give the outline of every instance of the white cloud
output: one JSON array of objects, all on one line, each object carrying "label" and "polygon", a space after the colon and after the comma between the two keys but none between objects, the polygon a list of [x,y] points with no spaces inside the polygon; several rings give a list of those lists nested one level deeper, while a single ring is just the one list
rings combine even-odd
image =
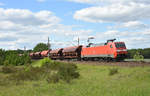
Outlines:
[{"label": "white cloud", "polygon": [[[21,9],[6,9],[0,8],[0,47],[3,48],[9,49],[14,48],[22,48],[25,46],[28,48],[33,48],[37,43],[42,42],[47,42],[47,37],[50,36],[54,40],[56,39],[62,41],[60,42],[65,42],[66,37],[69,38],[73,38],[73,37],[78,35],[74,33],[79,32],[79,35],[86,33],[87,36],[91,31],[87,30],[73,30],[74,26],[68,25],[64,25],[60,23],[61,19],[55,16],[52,12],[48,11],[45,11],[33,12],[29,10]],[[53,45],[55,46],[53,47],[59,47],[57,46]],[[74,34],[74,36],[72,34]]]},{"label": "white cloud", "polygon": [[150,29],[146,29],[143,33],[144,35],[148,36],[149,39],[150,33]]},{"label": "white cloud", "polygon": [[113,26],[107,27],[110,29],[122,29],[131,30],[135,30],[138,31],[136,30],[141,30],[149,28],[149,26],[148,25],[143,23],[144,22],[136,21],[128,21],[130,22],[120,23],[119,23],[112,27]]},{"label": "white cloud", "polygon": [[0,8],[0,18],[1,16],[0,20],[3,21],[1,20],[5,21],[14,22],[17,24],[26,25],[38,25],[45,24],[54,23],[58,23],[60,20],[58,17],[54,16],[52,12],[48,11],[42,11],[34,13],[28,10],[18,9],[6,9]]},{"label": "white cloud", "polygon": [[140,26],[144,26],[146,25],[142,23],[137,21],[131,21],[126,23],[125,24],[124,22],[123,27],[136,27]]},{"label": "white cloud", "polygon": [[136,32],[138,31],[125,31],[113,30],[109,30],[105,32],[99,33],[99,32],[95,35],[95,39],[98,39],[98,41],[96,40],[99,44],[99,40],[100,41],[106,42],[106,40],[116,38],[118,42],[119,41],[122,41],[126,43],[127,48],[149,48],[150,46],[149,47],[150,40],[149,35],[150,37],[150,29],[145,29],[147,30],[143,30]]},{"label": "white cloud", "polygon": [[118,34],[118,31],[116,30],[110,30],[104,33],[106,35],[114,35]]},{"label": "white cloud", "polygon": [[98,6],[94,7],[86,8],[75,12],[74,17],[75,19],[80,20],[91,22],[125,22],[141,20],[150,19],[150,5],[143,4],[131,3],[128,5],[116,4],[102,7]]},{"label": "white cloud", "polygon": [[138,48],[143,47],[141,48],[150,47],[148,43],[150,43],[150,37],[149,39],[150,33],[149,23],[150,17],[150,0],[67,0],[67,1],[79,3],[92,4],[92,7],[85,8],[78,10],[74,13],[74,19],[83,21],[87,22],[98,23],[106,23],[110,25],[108,26],[107,27],[106,32],[98,32],[95,36],[98,42],[100,41],[104,41],[104,40],[116,38],[122,41],[125,41],[127,45],[128,48]]},{"label": "white cloud", "polygon": [[68,1],[80,3],[94,4],[98,5],[96,4],[103,4],[101,3],[105,4],[103,3],[107,4],[111,4],[114,3],[114,4],[118,3],[123,4],[129,4],[130,2],[137,3],[149,4],[150,2],[149,0],[66,0]]},{"label": "white cloud", "polygon": [[68,1],[80,3],[86,3],[90,4],[97,3],[101,2],[101,0],[68,0]]}]

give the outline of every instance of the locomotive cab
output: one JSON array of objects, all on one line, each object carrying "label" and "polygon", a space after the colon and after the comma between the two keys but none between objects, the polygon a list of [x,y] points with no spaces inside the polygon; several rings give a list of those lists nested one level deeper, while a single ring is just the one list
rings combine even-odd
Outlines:
[{"label": "locomotive cab", "polygon": [[107,45],[110,46],[111,50],[114,50],[114,57],[118,59],[121,58],[125,58],[127,53],[127,50],[124,42],[113,42],[117,39],[109,39],[111,40],[107,40]]},{"label": "locomotive cab", "polygon": [[114,42],[115,47],[116,49],[116,51],[117,55],[116,53],[117,58],[116,56],[117,59],[121,59],[121,60],[125,58],[126,58],[127,54],[127,50],[124,42]]}]

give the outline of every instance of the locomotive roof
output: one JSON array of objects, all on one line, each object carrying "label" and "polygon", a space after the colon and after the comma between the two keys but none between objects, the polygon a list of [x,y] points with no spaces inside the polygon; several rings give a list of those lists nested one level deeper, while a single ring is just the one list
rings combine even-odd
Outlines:
[{"label": "locomotive roof", "polygon": [[90,47],[102,46],[106,45],[104,44],[106,43],[98,43],[96,44],[92,44]]},{"label": "locomotive roof", "polygon": [[123,42],[114,42],[117,43],[125,43]]}]

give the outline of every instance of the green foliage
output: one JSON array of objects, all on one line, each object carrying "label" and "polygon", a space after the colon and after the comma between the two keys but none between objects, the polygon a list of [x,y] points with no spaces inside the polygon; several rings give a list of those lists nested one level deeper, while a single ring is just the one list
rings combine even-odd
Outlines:
[{"label": "green foliage", "polygon": [[48,50],[48,45],[43,43],[38,43],[34,48],[33,50],[34,52],[38,52],[46,50]]},{"label": "green foliage", "polygon": [[110,68],[109,71],[109,75],[111,76],[118,73],[118,68]]},{"label": "green foliage", "polygon": [[71,63],[66,63],[58,62],[54,62],[50,61],[52,62],[48,64],[45,64],[46,67],[51,69],[51,74],[48,76],[47,81],[48,83],[53,82],[55,83],[59,81],[60,80],[62,80],[68,83],[70,83],[71,80],[79,77],[80,75],[78,71],[77,72],[78,69],[76,65]]},{"label": "green foliage", "polygon": [[17,53],[12,52],[8,52],[10,53],[7,53],[6,58],[4,62],[4,65],[23,65],[21,63],[23,62],[19,60],[21,59],[20,58]]},{"label": "green foliage", "polygon": [[31,65],[27,65],[21,70],[17,70],[15,66],[6,66],[2,67],[1,72],[3,73],[7,73],[11,75],[8,76],[8,80],[11,80],[16,82],[27,81],[32,81],[32,80],[36,81],[40,80],[44,80],[48,83],[56,83],[60,81],[60,80],[68,83],[72,82],[70,81],[77,78],[80,76],[78,72],[77,66],[75,64],[69,63],[55,62],[48,58],[45,58],[45,59],[38,61],[43,65],[41,66],[37,66],[39,67],[35,66],[37,67]]},{"label": "green foliage", "polygon": [[132,59],[136,53],[137,51],[145,58],[150,58],[150,48],[147,48],[143,49],[132,49],[128,50],[128,58]]},{"label": "green foliage", "polygon": [[28,53],[24,53],[21,57],[20,55],[20,61],[21,59],[23,63],[21,64],[23,65],[27,64],[31,64],[31,58],[30,58]]},{"label": "green foliage", "polygon": [[45,65],[49,64],[54,63],[51,59],[47,57],[48,58],[45,58],[41,60],[40,59],[40,63],[42,66]]},{"label": "green foliage", "polygon": [[51,74],[53,75],[49,75],[46,79],[47,82],[50,83],[55,83],[59,82],[60,78],[59,75],[55,74]]},{"label": "green foliage", "polygon": [[133,57],[135,61],[143,61],[144,59],[145,58],[141,55],[139,55],[141,54],[137,51],[134,56],[135,57]]},{"label": "green foliage", "polygon": [[70,83],[71,80],[79,77],[79,73],[77,71],[77,66],[75,64],[69,63],[67,64],[63,63],[65,64],[61,64],[59,68],[58,73],[61,79],[67,82],[68,83]]},{"label": "green foliage", "polygon": [[20,56],[19,55],[17,51],[11,50],[6,51],[1,49],[0,50],[0,65],[7,65],[5,66],[10,65],[16,65],[14,66],[21,65],[30,64],[31,62],[31,60],[28,54],[29,53],[25,53]]},{"label": "green foliage", "polygon": [[76,65],[72,63],[70,63],[56,62],[57,61],[53,62],[51,60],[51,63],[47,64],[44,65],[52,70],[51,73],[53,74],[49,76],[47,81],[50,82],[51,81],[56,83],[56,81],[60,81],[57,79],[60,79],[68,83],[70,83],[71,80],[79,77],[80,75],[78,71],[76,70],[78,69]]},{"label": "green foliage", "polygon": [[1,49],[0,50],[0,65],[3,65],[4,64],[5,56],[5,51]]},{"label": "green foliage", "polygon": [[42,68],[35,68],[30,66],[30,70],[23,70],[19,71],[14,74],[10,75],[10,77],[9,78],[13,80],[22,81],[34,80],[38,80],[42,78],[42,73],[43,75],[45,70]]},{"label": "green foliage", "polygon": [[41,60],[37,62],[33,62],[32,67],[41,67],[45,65],[52,64],[55,62],[53,61],[49,58],[43,58],[45,59],[41,59]]},{"label": "green foliage", "polygon": [[21,56],[20,56],[15,52],[7,52],[6,59],[5,57],[4,65],[12,65],[16,66],[21,65],[30,64],[31,62],[31,60],[27,53],[26,53]]}]

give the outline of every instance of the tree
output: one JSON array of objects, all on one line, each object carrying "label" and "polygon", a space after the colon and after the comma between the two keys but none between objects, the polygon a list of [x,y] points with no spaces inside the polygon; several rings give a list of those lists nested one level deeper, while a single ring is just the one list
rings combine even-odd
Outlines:
[{"label": "tree", "polygon": [[34,47],[33,51],[36,52],[47,50],[48,50],[48,45],[43,43],[39,43]]},{"label": "tree", "polygon": [[5,58],[5,51],[1,49],[0,50],[0,65],[3,65]]},{"label": "tree", "polygon": [[20,56],[19,55],[16,51],[8,50],[10,51],[5,52],[8,54],[4,54],[7,56],[5,56],[5,60],[3,64],[7,66],[8,65],[12,65],[16,66],[21,65],[30,64],[31,63],[31,59],[28,54],[29,53],[25,53]]},{"label": "tree", "polygon": [[128,52],[128,58],[131,59],[133,58],[137,51],[141,54],[139,55],[141,55],[145,58],[149,59],[150,57],[150,48],[146,48],[142,49],[129,49]]},{"label": "tree", "polygon": [[137,61],[143,61],[144,59],[143,55],[139,55],[141,54],[137,51],[133,58]]}]

